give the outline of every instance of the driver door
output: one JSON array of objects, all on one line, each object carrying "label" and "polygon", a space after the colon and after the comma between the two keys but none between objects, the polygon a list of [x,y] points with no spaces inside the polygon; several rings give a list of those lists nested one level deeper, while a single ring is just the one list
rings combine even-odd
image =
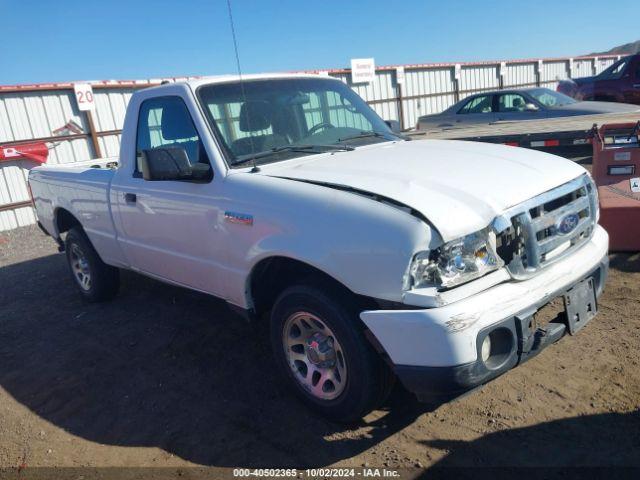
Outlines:
[{"label": "driver door", "polygon": [[136,145],[136,163],[131,172],[119,172],[112,185],[111,194],[114,215],[119,223],[120,243],[130,265],[135,269],[155,277],[215,294],[219,291],[219,271],[216,259],[216,225],[220,217],[213,182],[202,182],[170,180],[150,181],[143,179],[139,162],[143,150],[165,147],[181,148],[185,150],[190,163],[209,163],[209,158],[186,105],[179,96],[153,97],[142,102],[139,111]]}]

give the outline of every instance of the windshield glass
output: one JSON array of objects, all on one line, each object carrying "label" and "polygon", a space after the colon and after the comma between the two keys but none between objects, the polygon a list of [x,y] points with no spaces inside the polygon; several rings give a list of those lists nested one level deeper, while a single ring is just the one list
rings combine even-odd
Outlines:
[{"label": "windshield glass", "polygon": [[537,89],[532,89],[527,92],[539,102],[546,107],[555,107],[567,105],[571,104],[576,103],[576,100],[568,96],[558,92],[548,89],[542,88]]},{"label": "windshield glass", "polygon": [[288,78],[280,79],[253,80],[207,85],[199,88],[197,94],[210,123],[225,151],[229,166],[239,166],[251,161],[265,163],[339,149],[348,149],[367,144],[398,139],[398,135],[393,134],[387,125],[367,104],[346,85],[339,81],[322,78]]},{"label": "windshield glass", "polygon": [[626,57],[616,62],[598,75],[595,77],[601,80],[612,79],[616,79],[621,77],[630,58]]}]

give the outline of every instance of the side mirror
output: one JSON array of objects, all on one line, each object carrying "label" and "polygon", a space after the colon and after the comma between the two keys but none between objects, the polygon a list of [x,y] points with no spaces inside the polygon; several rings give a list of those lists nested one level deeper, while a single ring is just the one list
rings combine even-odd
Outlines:
[{"label": "side mirror", "polygon": [[166,181],[170,180],[179,181],[208,181],[211,177],[211,166],[200,162],[191,166],[186,150],[182,147],[163,147],[143,150],[140,156],[140,168],[144,179],[148,181]]},{"label": "side mirror", "polygon": [[395,120],[385,120],[385,122],[392,132],[396,134],[401,134],[401,129],[399,121]]},{"label": "side mirror", "polygon": [[530,112],[534,111],[538,111],[539,109],[535,104],[531,103],[527,103],[526,105],[525,103],[525,111],[530,111]]}]

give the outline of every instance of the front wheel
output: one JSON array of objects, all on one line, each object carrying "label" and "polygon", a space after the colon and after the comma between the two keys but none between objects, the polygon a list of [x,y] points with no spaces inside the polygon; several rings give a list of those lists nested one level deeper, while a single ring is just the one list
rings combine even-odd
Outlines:
[{"label": "front wheel", "polygon": [[119,270],[104,263],[101,259],[83,230],[79,227],[73,227],[67,234],[65,241],[66,254],[71,274],[83,298],[89,302],[97,302],[111,299],[117,294],[119,287]]},{"label": "front wheel", "polygon": [[288,288],[279,297],[274,306],[271,316],[271,339],[277,366],[285,380],[305,403],[333,421],[353,421],[361,418],[384,401],[393,384],[393,375],[389,368],[364,337],[356,312],[349,308],[349,298],[332,289],[310,285],[301,285]]}]

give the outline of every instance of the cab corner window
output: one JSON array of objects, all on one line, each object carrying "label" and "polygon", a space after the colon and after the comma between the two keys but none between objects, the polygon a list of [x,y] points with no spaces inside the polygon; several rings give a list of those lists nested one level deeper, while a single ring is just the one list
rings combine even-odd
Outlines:
[{"label": "cab corner window", "polygon": [[173,96],[168,96],[146,100],[141,105],[138,119],[136,149],[136,165],[134,176],[142,177],[142,156],[158,158],[170,158],[172,163],[182,172],[189,172],[198,164],[203,168],[211,166],[203,144],[185,104],[181,98]]}]

